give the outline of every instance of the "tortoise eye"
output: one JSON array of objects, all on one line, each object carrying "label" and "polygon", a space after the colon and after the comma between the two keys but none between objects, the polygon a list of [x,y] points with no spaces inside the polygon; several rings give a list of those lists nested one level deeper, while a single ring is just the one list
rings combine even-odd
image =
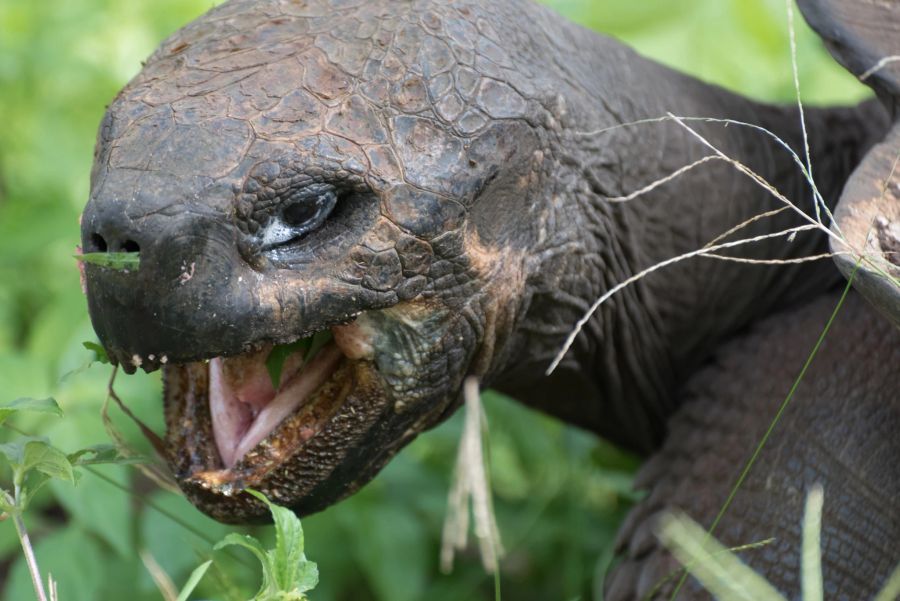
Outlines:
[{"label": "tortoise eye", "polygon": [[315,219],[320,210],[318,198],[311,203],[311,199],[294,202],[283,208],[281,212],[282,219],[286,225],[293,227],[301,227],[305,224]]},{"label": "tortoise eye", "polygon": [[337,193],[332,188],[323,189],[317,186],[305,188],[285,199],[270,222],[264,230],[262,244],[264,250],[282,245],[296,240],[321,226],[333,209],[337,200]]}]

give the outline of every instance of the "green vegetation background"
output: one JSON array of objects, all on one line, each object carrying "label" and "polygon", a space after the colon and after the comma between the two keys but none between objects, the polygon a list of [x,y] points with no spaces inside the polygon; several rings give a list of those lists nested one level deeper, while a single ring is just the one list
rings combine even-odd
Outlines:
[{"label": "green vegetation background", "polygon": [[[23,396],[55,396],[67,414],[64,419],[18,420],[18,427],[48,437],[65,451],[107,441],[99,416],[109,370],[99,365],[66,377],[89,359],[80,342],[94,339],[71,255],[78,240],[78,216],[86,200],[94,135],[105,106],[163,37],[210,7],[210,0],[0,0],[0,402]],[[495,395],[486,395],[491,429],[490,446],[499,521],[508,556],[503,567],[504,598],[519,600],[594,598],[611,553],[611,537],[632,499],[630,479],[637,462],[588,435],[528,411]],[[308,556],[319,563],[322,583],[312,596],[319,601],[344,599],[381,601],[491,599],[493,588],[473,554],[463,556],[449,577],[437,572],[437,546],[460,425],[459,416],[410,445],[374,482],[349,501],[304,521]],[[153,600],[161,598],[138,555],[145,550],[180,586],[192,568],[210,555],[210,544],[152,509],[137,496],[154,500],[218,541],[229,529],[206,519],[179,497],[157,490],[130,467],[112,466],[101,469],[119,488],[86,473],[76,488],[60,483],[48,488],[28,518],[42,567],[58,579],[62,601]],[[582,24],[616,36],[658,60],[763,100],[789,101],[793,95],[783,0],[548,0],[548,4]],[[805,101],[816,103],[856,101],[866,93],[832,62],[806,27],[798,22],[800,72]],[[244,599],[254,588],[256,575],[243,565],[219,555],[197,598]],[[33,597],[11,524],[0,523],[0,584],[6,601],[21,601]],[[160,431],[161,423],[158,375],[119,379],[118,390],[130,406]],[[129,423],[119,425],[140,443]]]}]

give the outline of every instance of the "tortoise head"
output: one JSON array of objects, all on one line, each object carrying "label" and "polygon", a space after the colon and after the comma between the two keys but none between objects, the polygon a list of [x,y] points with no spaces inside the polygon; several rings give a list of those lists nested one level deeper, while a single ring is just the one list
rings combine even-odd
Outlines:
[{"label": "tortoise head", "polygon": [[[522,289],[529,274],[525,252],[540,234],[530,200],[547,192],[551,163],[547,143],[558,126],[538,85],[519,65],[541,60],[526,49],[514,56],[494,30],[503,17],[436,3],[385,9],[386,3],[255,1],[233,0],[168,38],[109,107],[98,134],[90,200],[81,219],[84,252],[139,252],[140,268],[124,271],[97,265],[86,266],[88,305],[93,324],[109,355],[127,371],[163,369],[168,459],[181,486],[198,508],[223,521],[250,521],[265,515],[265,508],[239,490],[250,486],[303,514],[321,509],[365,484],[406,443],[453,411],[465,376],[489,377],[510,360],[510,335],[523,310]],[[265,365],[274,349],[324,332],[333,337],[314,357],[295,353],[286,358],[277,387]]]}]

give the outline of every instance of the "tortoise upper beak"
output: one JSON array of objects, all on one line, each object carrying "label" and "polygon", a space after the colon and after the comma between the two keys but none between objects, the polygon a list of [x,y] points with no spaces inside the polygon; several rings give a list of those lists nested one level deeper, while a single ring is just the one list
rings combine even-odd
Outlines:
[{"label": "tortoise upper beak", "polygon": [[138,252],[140,261],[138,268],[121,269],[93,264],[85,265],[86,291],[90,316],[96,332],[112,358],[130,372],[139,366],[149,371],[168,361],[180,362],[240,350],[258,321],[263,322],[269,315],[261,308],[252,288],[243,283],[256,275],[241,257],[234,239],[235,230],[220,217],[204,212],[189,211],[166,215],[156,214],[134,218],[127,213],[128,203],[95,197],[89,202],[82,220],[82,244],[85,253]]}]

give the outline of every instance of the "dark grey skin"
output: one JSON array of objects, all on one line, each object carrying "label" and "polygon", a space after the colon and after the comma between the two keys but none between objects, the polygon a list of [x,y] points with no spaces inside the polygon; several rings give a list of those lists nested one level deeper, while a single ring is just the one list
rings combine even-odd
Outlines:
[{"label": "dark grey skin", "polygon": [[[761,125],[802,149],[797,109],[760,105],[645,60],[618,43],[573,25],[531,2],[230,1],[170,37],[109,107],[98,138],[90,199],[81,224],[85,252],[140,250],[141,267],[132,273],[87,265],[88,304],[95,329],[108,352],[126,371],[164,369],[168,454],[172,469],[190,501],[217,519],[238,523],[262,519],[267,510],[239,490],[249,485],[303,515],[324,508],[362,487],[403,445],[456,410],[462,381],[471,374],[529,404],[653,458],[639,483],[652,492],[622,530],[626,560],[611,579],[611,599],[635,599],[650,591],[669,563],[650,535],[659,510],[678,506],[708,526],[772,412],[810,351],[809,339],[824,323],[840,273],[828,261],[770,266],[698,258],[661,270],[623,290],[593,316],[555,373],[542,375],[575,323],[606,290],[652,264],[701,247],[734,226],[782,204],[725,162],[710,162],[629,203],[610,202],[713,152],[674,121],[608,130],[615,125],[668,114],[725,118]],[[864,599],[900,558],[896,544],[872,549],[872,540],[898,541],[900,387],[895,376],[900,337],[855,297],[843,316],[848,334],[865,340],[866,351],[831,349],[817,385],[803,392],[819,409],[781,427],[764,464],[782,475],[770,481],[758,470],[749,484],[767,492],[738,501],[719,531],[727,545],[778,536],[780,543],[747,558],[794,595],[800,500],[807,485],[823,481],[833,520],[824,534],[829,592],[837,598]],[[212,440],[206,359],[248,353],[332,327],[343,359],[331,378],[261,444],[226,470]],[[850,173],[889,128],[889,113],[874,101],[858,107],[808,110],[806,117],[818,188],[833,208]],[[689,127],[812,211],[806,184],[791,156],[757,129],[689,121]],[[802,232],[790,243],[780,236],[723,252],[752,259],[793,259],[823,253],[828,243],[820,233]],[[785,211],[747,226],[737,236],[759,236],[802,224],[795,212]],[[858,420],[844,421],[848,390],[871,410]],[[861,480],[852,492],[833,466],[839,463]],[[834,373],[862,378],[862,393]],[[750,333],[750,324],[791,307]],[[756,388],[740,380],[750,377],[766,384]],[[858,449],[878,447],[877,460]],[[701,598],[696,586],[681,598]]]}]

